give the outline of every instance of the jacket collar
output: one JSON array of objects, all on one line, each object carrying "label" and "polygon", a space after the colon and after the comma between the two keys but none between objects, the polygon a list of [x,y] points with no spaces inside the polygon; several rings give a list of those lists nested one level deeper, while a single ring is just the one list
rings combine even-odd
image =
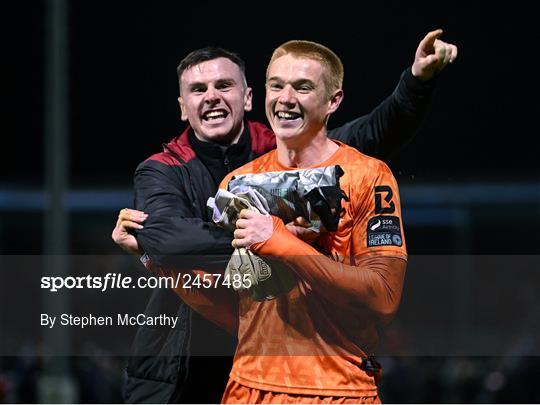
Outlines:
[{"label": "jacket collar", "polygon": [[[272,131],[262,123],[254,122],[248,120],[244,131],[247,132],[246,136],[249,136],[251,153],[257,156],[261,155],[275,148],[275,137]],[[196,157],[196,154],[191,142],[189,134],[192,129],[189,125],[180,135],[174,138],[169,142],[163,145],[165,151],[170,150],[185,162],[187,162]]]}]

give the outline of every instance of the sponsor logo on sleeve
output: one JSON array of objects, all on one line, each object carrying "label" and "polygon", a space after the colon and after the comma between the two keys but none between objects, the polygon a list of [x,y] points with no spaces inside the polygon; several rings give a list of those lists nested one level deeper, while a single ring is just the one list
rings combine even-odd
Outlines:
[{"label": "sponsor logo on sleeve", "polygon": [[395,216],[377,216],[370,219],[367,226],[367,247],[386,246],[402,246],[403,242],[402,239],[400,223],[399,217]]}]

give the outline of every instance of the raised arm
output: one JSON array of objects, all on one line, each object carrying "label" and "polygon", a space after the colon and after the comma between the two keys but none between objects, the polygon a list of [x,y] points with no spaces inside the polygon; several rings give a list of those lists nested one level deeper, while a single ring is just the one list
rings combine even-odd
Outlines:
[{"label": "raised arm", "polygon": [[366,154],[381,159],[387,159],[397,152],[412,139],[425,118],[435,86],[435,76],[457,57],[457,47],[439,39],[443,31],[439,29],[428,33],[420,42],[416,51],[413,65],[405,70],[402,74],[399,82],[393,93],[389,96],[370,113],[355,119],[342,126],[329,131],[329,137],[344,142]]}]

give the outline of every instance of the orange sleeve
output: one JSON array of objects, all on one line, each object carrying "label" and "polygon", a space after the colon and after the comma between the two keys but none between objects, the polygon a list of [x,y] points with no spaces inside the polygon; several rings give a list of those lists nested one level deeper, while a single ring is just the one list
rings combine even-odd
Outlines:
[{"label": "orange sleeve", "polygon": [[192,278],[198,275],[201,279],[207,274],[206,278],[211,282],[211,287],[206,288],[202,286],[198,287],[184,288],[183,284],[177,285],[171,289],[188,305],[193,309],[209,320],[233,335],[237,336],[238,329],[239,297],[237,293],[231,289],[219,284],[222,278],[217,280],[214,274],[208,273],[202,270],[194,270],[166,269],[148,263],[146,267],[159,276],[172,277],[176,279],[177,273],[186,274],[190,274]]},{"label": "orange sleeve", "polygon": [[352,185],[349,194],[351,205],[351,214],[354,225],[351,237],[351,245],[354,252],[355,258],[359,259],[365,255],[388,256],[401,258],[407,261],[407,252],[401,216],[401,206],[398,185],[391,171],[383,162],[377,161],[377,165],[371,169],[375,174],[368,180],[363,183]]},{"label": "orange sleeve", "polygon": [[272,237],[266,241],[252,245],[251,250],[256,254],[275,257],[286,264],[317,293],[329,301],[339,306],[349,308],[361,305],[372,311],[380,322],[386,322],[390,320],[398,308],[401,296],[406,265],[406,261],[402,258],[378,256],[367,256],[360,259],[355,266],[337,262],[319,252],[314,248],[297,238],[287,230],[281,219],[273,216],[274,230]]}]

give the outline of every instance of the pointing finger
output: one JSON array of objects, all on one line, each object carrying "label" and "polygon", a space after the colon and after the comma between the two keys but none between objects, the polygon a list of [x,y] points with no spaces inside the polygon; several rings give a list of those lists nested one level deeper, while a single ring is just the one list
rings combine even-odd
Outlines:
[{"label": "pointing finger", "polygon": [[456,59],[458,54],[458,50],[456,46],[454,45],[450,45],[451,50],[450,63],[453,63],[455,59]]},{"label": "pointing finger", "polygon": [[432,50],[436,39],[438,38],[442,35],[443,31],[442,29],[438,29],[428,33],[421,41],[419,45],[419,48],[423,50]]}]

